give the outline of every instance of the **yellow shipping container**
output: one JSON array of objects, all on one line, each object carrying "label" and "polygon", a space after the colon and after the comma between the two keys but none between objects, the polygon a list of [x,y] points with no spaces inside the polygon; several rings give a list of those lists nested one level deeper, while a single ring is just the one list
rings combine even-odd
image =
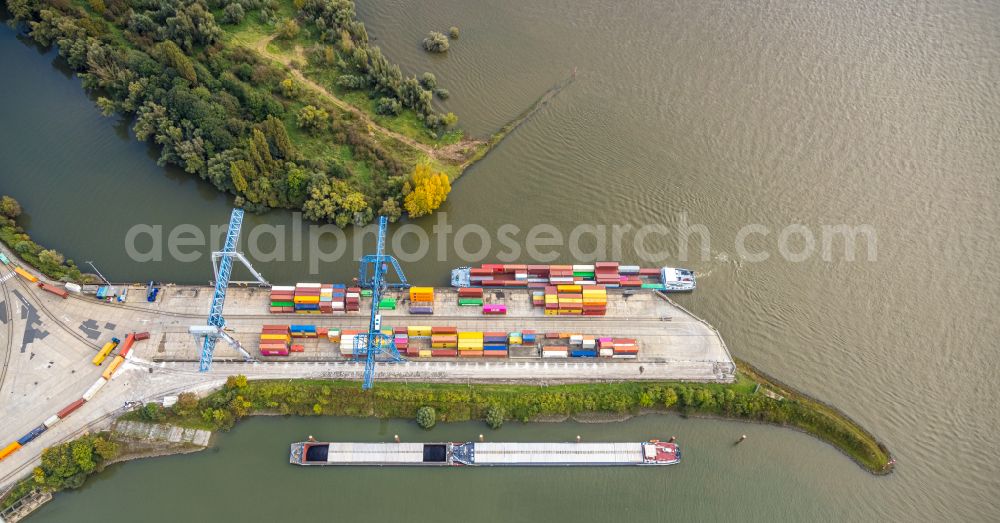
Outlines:
[{"label": "yellow shipping container", "polygon": [[458,332],[458,339],[483,339],[483,332]]},{"label": "yellow shipping container", "polygon": [[15,267],[15,272],[19,275],[33,283],[40,281],[37,277],[27,271],[26,271],[19,267]]},{"label": "yellow shipping container", "polygon": [[262,340],[283,340],[288,341],[291,337],[287,334],[262,334],[261,337]]},{"label": "yellow shipping container", "polygon": [[432,357],[432,351],[430,350],[420,350],[418,354],[418,357],[423,358],[428,358]]},{"label": "yellow shipping container", "polygon": [[317,304],[320,300],[320,296],[295,296],[293,299],[294,303],[307,304]]},{"label": "yellow shipping container", "polygon": [[431,336],[431,326],[409,326],[407,329],[408,336],[412,337],[419,336]]},{"label": "yellow shipping container", "polygon": [[125,360],[123,356],[117,355],[107,369],[102,373],[102,377],[106,380],[110,380],[114,373]]},{"label": "yellow shipping container", "polygon": [[575,285],[563,284],[557,286],[558,292],[571,292],[569,293],[581,292],[583,286],[579,285]]}]

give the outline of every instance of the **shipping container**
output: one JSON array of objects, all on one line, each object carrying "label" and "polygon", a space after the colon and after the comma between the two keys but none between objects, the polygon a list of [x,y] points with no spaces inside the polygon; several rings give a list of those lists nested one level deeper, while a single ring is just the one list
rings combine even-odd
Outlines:
[{"label": "shipping container", "polygon": [[16,441],[19,445],[23,446],[35,439],[47,430],[47,427],[43,424],[33,429]]},{"label": "shipping container", "polygon": [[50,428],[60,421],[60,419],[58,415],[53,415],[49,417],[49,418],[45,420],[44,425],[48,428]]},{"label": "shipping container", "polygon": [[119,353],[120,356],[125,357],[130,351],[135,341],[135,333],[129,333],[126,337],[120,348]]},{"label": "shipping container", "polygon": [[110,380],[113,375],[118,369],[125,360],[124,356],[118,355],[114,359],[107,369],[102,373],[102,378],[106,380]]},{"label": "shipping container", "polygon": [[100,377],[91,387],[83,394],[81,399],[85,401],[91,401],[96,394],[103,386],[107,384],[107,379]]},{"label": "shipping container", "polygon": [[66,418],[70,414],[82,406],[85,402],[84,398],[80,398],[71,403],[58,412],[57,415],[60,419]]},{"label": "shipping container", "polygon": [[147,332],[140,332],[135,334],[135,337],[136,341],[140,341],[148,339],[151,335]]},{"label": "shipping container", "polygon": [[68,293],[65,289],[48,284],[49,283],[39,282],[38,285],[39,287],[48,292],[65,299],[68,297]]},{"label": "shipping container", "polygon": [[110,353],[116,348],[120,341],[116,338],[112,338],[112,340],[106,343],[98,352],[92,360],[92,363],[97,366],[100,366]]},{"label": "shipping container", "polygon": [[20,449],[21,445],[16,442],[12,442],[1,450],[0,451],[0,460],[1,460]]},{"label": "shipping container", "polygon": [[40,280],[38,278],[29,272],[19,267],[15,267],[14,271],[16,273],[30,282],[36,283]]}]

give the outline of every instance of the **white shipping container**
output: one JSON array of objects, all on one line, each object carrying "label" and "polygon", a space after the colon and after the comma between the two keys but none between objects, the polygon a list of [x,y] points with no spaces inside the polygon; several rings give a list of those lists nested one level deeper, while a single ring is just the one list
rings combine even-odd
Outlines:
[{"label": "white shipping container", "polygon": [[271,291],[289,292],[293,292],[296,288],[293,286],[271,286]]},{"label": "white shipping container", "polygon": [[46,428],[50,428],[57,423],[60,419],[58,415],[54,415],[45,420],[44,424]]},{"label": "white shipping container", "polygon": [[596,281],[591,280],[579,279],[574,281],[574,283],[580,285],[597,285]]},{"label": "white shipping container", "polygon": [[638,355],[628,355],[622,354],[620,355],[615,355],[614,354],[613,359],[636,359]]},{"label": "white shipping container", "polygon": [[564,351],[544,351],[542,356],[545,358],[568,358],[568,351],[562,350]]},{"label": "white shipping container", "polygon": [[613,356],[613,350],[611,349],[600,349],[599,352],[599,356],[604,357],[609,357]]},{"label": "white shipping container", "polygon": [[101,377],[83,394],[82,398],[86,401],[90,401],[96,394],[108,381]]},{"label": "white shipping container", "polygon": [[80,285],[73,283],[66,283],[65,286],[66,290],[70,292],[76,293],[78,294],[82,292],[82,288]]},{"label": "white shipping container", "polygon": [[636,265],[623,265],[619,267],[619,274],[636,274],[640,272],[640,267]]},{"label": "white shipping container", "polygon": [[301,288],[322,288],[322,284],[318,283],[297,283],[296,287]]},{"label": "white shipping container", "polygon": [[573,269],[571,269],[575,272],[590,272],[595,270],[594,265],[572,265]]}]

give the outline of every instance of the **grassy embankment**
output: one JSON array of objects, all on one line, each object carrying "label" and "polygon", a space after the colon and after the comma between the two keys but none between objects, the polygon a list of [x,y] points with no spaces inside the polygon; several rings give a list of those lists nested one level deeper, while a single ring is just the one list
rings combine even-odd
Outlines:
[{"label": "grassy embankment", "polygon": [[[336,78],[345,73],[334,63],[329,64],[315,57],[309,58],[306,51],[331,46],[323,43],[307,28],[291,39],[277,38],[275,26],[261,22],[257,17],[248,16],[237,25],[222,24],[224,44],[252,49],[284,69],[299,82],[302,93],[291,105],[285,120],[292,141],[302,153],[312,158],[338,161],[350,166],[362,182],[369,169],[363,162],[355,162],[347,145],[335,145],[325,133],[309,133],[297,128],[294,116],[305,104],[323,108],[336,119],[351,112],[368,122],[371,137],[410,167],[419,162],[429,162],[435,171],[445,172],[453,180],[461,175],[473,154],[481,157],[485,142],[465,138],[460,128],[441,133],[428,129],[421,117],[412,109],[406,108],[397,116],[376,114],[376,101],[362,91],[345,89],[337,85]],[[295,19],[296,13],[292,0],[279,0],[277,16],[282,19]],[[217,19],[223,18],[220,10],[214,13]]]},{"label": "grassy embankment", "polygon": [[621,382],[543,386],[428,384],[381,382],[370,393],[361,393],[357,382],[313,380],[248,381],[242,377],[231,377],[226,386],[195,402],[194,398],[179,410],[151,408],[126,414],[131,419],[167,422],[178,425],[227,431],[241,418],[256,413],[272,413],[296,415],[330,415],[390,418],[413,418],[420,407],[429,406],[435,409],[439,421],[465,421],[485,418],[489,408],[499,408],[505,419],[521,421],[593,413],[629,415],[651,412],[676,412],[682,415],[715,417],[780,425],[803,431],[833,445],[864,468],[875,474],[886,474],[892,471],[891,457],[887,449],[872,435],[839,411],[770,379],[744,362],[740,362],[737,381],[732,384],[672,382]]}]

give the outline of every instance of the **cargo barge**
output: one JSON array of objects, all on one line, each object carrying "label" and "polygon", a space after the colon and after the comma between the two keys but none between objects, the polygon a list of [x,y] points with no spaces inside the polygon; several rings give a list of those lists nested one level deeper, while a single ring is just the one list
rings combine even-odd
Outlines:
[{"label": "cargo barge", "polygon": [[600,285],[611,288],[624,288],[656,290],[666,292],[691,292],[697,287],[694,271],[687,269],[670,267],[652,268],[644,268],[632,265],[622,265],[617,262],[598,262],[594,264],[571,265],[484,264],[478,267],[461,267],[451,270],[451,285],[458,288],[483,287],[543,288],[547,286],[568,284],[583,285]]},{"label": "cargo barge", "polygon": [[545,443],[511,442],[419,443],[336,443],[312,441],[293,443],[290,448],[290,464],[306,466],[510,466],[641,466],[670,465],[678,463],[681,457],[680,448],[674,443],[651,440],[647,442]]}]

